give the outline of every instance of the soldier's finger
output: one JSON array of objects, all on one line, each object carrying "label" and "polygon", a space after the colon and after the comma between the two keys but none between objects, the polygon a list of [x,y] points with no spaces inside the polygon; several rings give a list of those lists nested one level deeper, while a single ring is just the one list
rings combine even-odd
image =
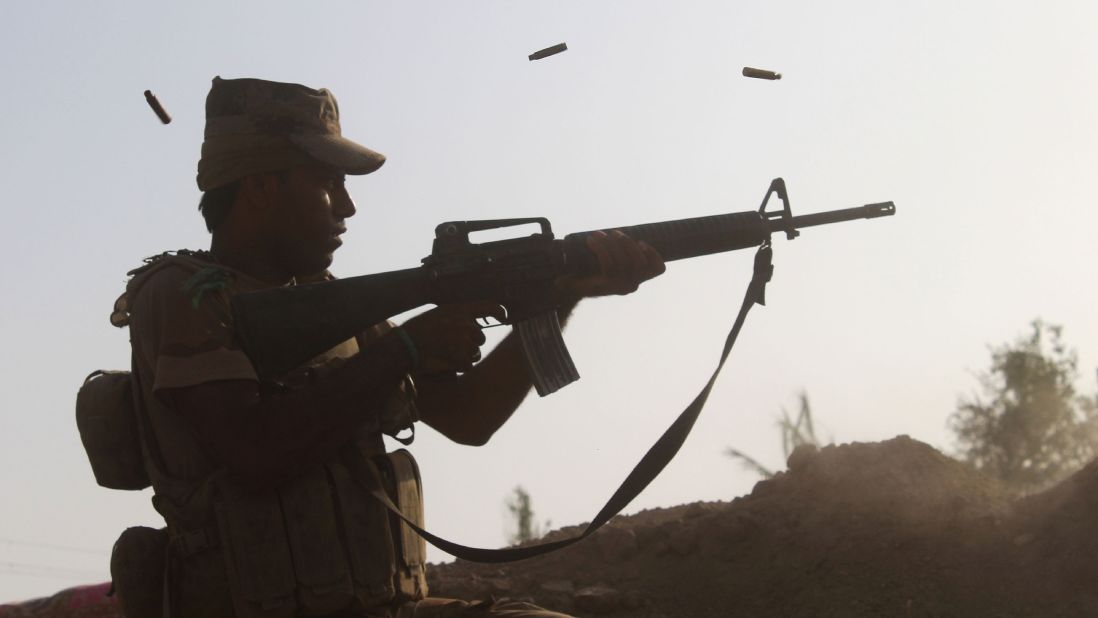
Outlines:
[{"label": "soldier's finger", "polygon": [[438,357],[441,362],[449,369],[455,371],[466,371],[471,366],[472,360],[478,348],[469,344],[468,341],[456,341],[444,350],[440,350]]},{"label": "soldier's finger", "polygon": [[475,325],[478,319],[492,317],[502,323],[507,321],[507,311],[502,305],[489,301],[478,301],[480,302],[459,303],[440,306],[435,310],[445,320],[452,324],[459,323],[467,323]]},{"label": "soldier's finger", "polygon": [[616,279],[629,279],[633,278],[634,268],[629,250],[629,245],[633,242],[624,233],[619,230],[614,230],[611,234],[608,244],[608,250],[614,263],[614,269],[610,274]]},{"label": "soldier's finger", "polygon": [[627,267],[627,259],[621,247],[617,230],[605,235],[598,240],[604,249],[606,257],[606,264],[602,271],[603,275],[608,278],[614,280],[618,279]]},{"label": "soldier's finger", "polygon": [[642,241],[638,243],[640,250],[644,256],[645,260],[645,266],[643,271],[645,280],[653,278],[661,274],[666,271],[666,265],[662,257],[654,247]]},{"label": "soldier's finger", "polygon": [[477,360],[479,360],[479,352],[475,360],[472,355],[467,356],[464,358],[455,360],[454,366],[456,372],[463,373],[470,371]]},{"label": "soldier's finger", "polygon": [[486,342],[486,337],[482,329],[474,322],[466,324],[465,335],[466,340],[472,347],[478,347]]},{"label": "soldier's finger", "polygon": [[461,305],[461,314],[474,323],[479,318],[485,318],[490,317],[494,318],[500,322],[505,322],[507,318],[507,313],[506,308],[497,303],[486,301],[470,303]]},{"label": "soldier's finger", "polygon": [[614,266],[612,257],[607,246],[608,234],[599,230],[588,235],[586,243],[588,247],[596,256],[599,266],[599,274],[605,275],[611,272]]},{"label": "soldier's finger", "polygon": [[647,272],[648,264],[648,258],[643,252],[639,243],[622,233],[621,236],[621,243],[628,256],[629,262],[629,273],[636,281],[643,281],[646,277],[643,276]]}]

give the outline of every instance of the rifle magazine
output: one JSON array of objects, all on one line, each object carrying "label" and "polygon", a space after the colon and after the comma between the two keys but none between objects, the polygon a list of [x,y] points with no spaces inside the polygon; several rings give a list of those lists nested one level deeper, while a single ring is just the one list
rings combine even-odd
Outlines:
[{"label": "rifle magazine", "polygon": [[565,345],[556,311],[552,310],[519,322],[516,326],[538,395],[544,397],[579,379],[579,374]]}]

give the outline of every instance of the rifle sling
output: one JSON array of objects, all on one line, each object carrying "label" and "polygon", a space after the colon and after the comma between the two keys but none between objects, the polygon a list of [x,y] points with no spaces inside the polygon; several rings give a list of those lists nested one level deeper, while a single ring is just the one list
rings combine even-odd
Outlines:
[{"label": "rifle sling", "polygon": [[499,563],[521,560],[548,553],[571,545],[589,536],[619,513],[657,477],[678,452],[687,437],[706,402],[713,386],[730,353],[750,309],[755,304],[765,305],[765,286],[773,273],[771,244],[767,240],[760,247],[755,256],[753,274],[735,322],[727,337],[719,363],[705,386],[642,458],[625,480],[583,532],[570,538],[527,546],[498,549],[474,548],[455,543],[431,534],[408,519],[385,491],[375,464],[368,457],[349,457],[346,461],[358,483],[370,494],[434,546],[458,558],[474,562]]}]

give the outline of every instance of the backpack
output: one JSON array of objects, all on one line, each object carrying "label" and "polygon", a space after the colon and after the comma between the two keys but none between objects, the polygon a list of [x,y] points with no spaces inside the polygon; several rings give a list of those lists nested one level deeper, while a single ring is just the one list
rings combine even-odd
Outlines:
[{"label": "backpack", "polygon": [[145,468],[139,436],[137,413],[134,405],[132,376],[129,371],[114,371],[98,370],[91,373],[85,380],[77,395],[76,406],[76,420],[81,439],[97,483],[103,487],[122,490],[142,490],[152,485]]}]

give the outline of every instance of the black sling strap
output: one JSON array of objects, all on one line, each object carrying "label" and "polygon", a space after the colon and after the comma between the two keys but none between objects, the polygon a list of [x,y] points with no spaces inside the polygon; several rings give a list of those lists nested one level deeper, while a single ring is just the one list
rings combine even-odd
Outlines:
[{"label": "black sling strap", "polygon": [[687,437],[706,402],[713,386],[730,353],[751,307],[755,304],[765,305],[765,286],[772,276],[772,249],[768,240],[759,247],[754,260],[754,271],[736,320],[726,339],[720,361],[706,385],[649,450],[582,533],[566,539],[529,546],[499,549],[474,548],[452,542],[432,534],[410,521],[392,501],[384,489],[376,466],[366,457],[349,457],[347,463],[352,469],[353,475],[362,487],[434,546],[460,559],[484,563],[500,563],[526,559],[567,547],[589,536],[619,513],[657,477],[678,452]]}]

